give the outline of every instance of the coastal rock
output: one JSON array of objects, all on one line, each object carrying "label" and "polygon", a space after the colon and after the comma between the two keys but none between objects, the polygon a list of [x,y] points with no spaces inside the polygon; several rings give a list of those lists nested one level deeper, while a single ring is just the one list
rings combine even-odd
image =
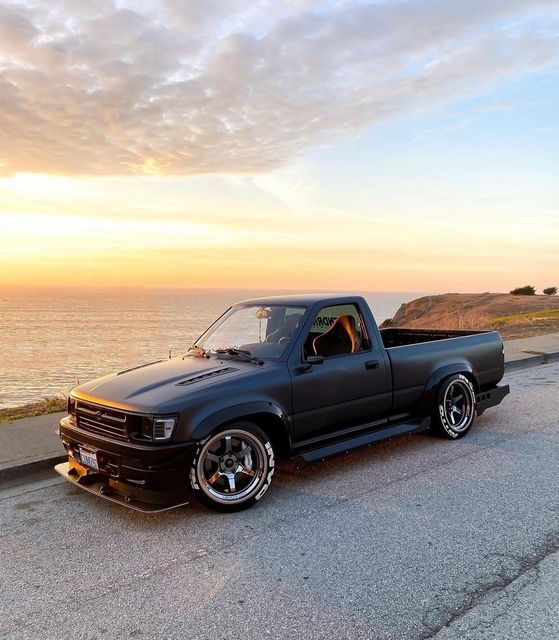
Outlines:
[{"label": "coastal rock", "polygon": [[401,306],[392,319],[385,321],[382,326],[436,329],[459,329],[470,330],[497,329],[506,337],[521,337],[559,331],[559,297],[541,295],[529,296],[515,296],[510,294],[486,293],[449,293],[418,298]]}]

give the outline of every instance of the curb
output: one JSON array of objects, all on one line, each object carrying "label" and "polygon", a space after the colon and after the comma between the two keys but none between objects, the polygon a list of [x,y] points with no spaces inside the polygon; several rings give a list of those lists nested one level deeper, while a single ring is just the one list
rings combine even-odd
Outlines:
[{"label": "curb", "polygon": [[555,352],[551,353],[542,353],[519,360],[513,360],[505,363],[505,372],[514,371],[554,362],[559,360],[559,352]]},{"label": "curb", "polygon": [[65,455],[58,454],[43,458],[34,460],[29,462],[25,462],[11,466],[0,467],[0,485],[7,481],[16,480],[26,475],[39,471],[51,469],[58,463],[67,461],[67,454]]}]

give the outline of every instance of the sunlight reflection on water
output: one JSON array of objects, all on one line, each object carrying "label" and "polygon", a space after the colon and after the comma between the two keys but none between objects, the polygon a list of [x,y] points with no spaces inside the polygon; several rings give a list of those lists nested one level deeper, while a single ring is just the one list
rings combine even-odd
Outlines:
[{"label": "sunlight reflection on water", "polygon": [[[0,406],[14,405],[51,395],[66,394],[79,377],[81,382],[136,364],[166,357],[170,349],[176,354],[184,351],[218,315],[236,301],[256,296],[271,295],[277,292],[258,290],[143,289],[122,291],[100,290],[75,291],[58,289],[54,290],[0,292]],[[369,302],[379,322],[393,315],[401,303],[423,295],[416,293],[363,293]]]}]

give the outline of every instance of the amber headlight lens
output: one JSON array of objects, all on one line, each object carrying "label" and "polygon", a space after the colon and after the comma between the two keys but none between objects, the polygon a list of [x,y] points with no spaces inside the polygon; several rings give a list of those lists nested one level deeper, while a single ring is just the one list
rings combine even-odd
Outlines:
[{"label": "amber headlight lens", "polygon": [[67,410],[70,417],[70,422],[75,425],[76,419],[76,400],[70,397],[68,399],[67,406]]}]

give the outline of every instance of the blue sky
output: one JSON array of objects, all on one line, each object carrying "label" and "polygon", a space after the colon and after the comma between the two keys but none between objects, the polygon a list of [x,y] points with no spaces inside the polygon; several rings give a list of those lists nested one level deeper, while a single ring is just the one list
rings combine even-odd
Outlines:
[{"label": "blue sky", "polygon": [[409,0],[377,2],[298,0],[191,0],[180,4],[171,0],[52,1],[16,0],[0,5],[0,171],[0,283],[65,284],[73,280],[66,267],[69,255],[84,279],[90,283],[349,288],[392,290],[506,290],[528,281],[541,288],[559,280],[559,6],[558,0]]},{"label": "blue sky", "polygon": [[[310,153],[309,157],[325,186],[322,193],[326,202],[358,202],[373,190],[383,203],[391,202],[397,208],[415,201],[419,193],[428,201],[437,200],[448,194],[450,202],[491,203],[498,208],[519,205],[519,212],[525,211],[525,204],[545,209],[549,198],[557,195],[557,180],[559,168],[559,69],[555,68],[535,76],[501,83],[479,97],[452,101],[426,115],[406,117],[373,127],[367,134]],[[402,183],[407,184],[408,194],[402,194]],[[347,188],[340,191],[340,179]]]}]

